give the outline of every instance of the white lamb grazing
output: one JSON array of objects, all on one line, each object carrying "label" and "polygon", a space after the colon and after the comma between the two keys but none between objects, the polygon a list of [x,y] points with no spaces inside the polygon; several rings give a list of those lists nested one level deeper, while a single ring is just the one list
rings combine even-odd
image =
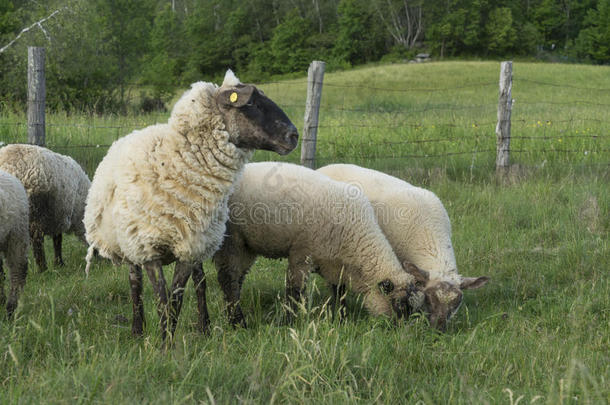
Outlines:
[{"label": "white lamb grazing", "polygon": [[244,277],[258,255],[270,258],[288,258],[286,293],[290,305],[299,300],[307,278],[312,270],[317,270],[325,280],[334,285],[347,285],[351,290],[364,296],[364,305],[372,314],[390,316],[394,311],[400,316],[406,315],[414,300],[423,299],[423,295],[414,290],[415,277],[404,270],[376,222],[371,205],[361,192],[305,167],[284,163],[265,162],[247,164],[243,176],[230,198],[230,219],[227,225],[227,235],[221,248],[214,256],[219,282],[227,299],[230,323],[246,325],[239,305],[240,293]]},{"label": "white lamb grazing", "polygon": [[4,290],[4,275],[1,255],[5,258],[9,268],[10,288],[9,297],[5,305],[9,319],[17,306],[19,296],[25,284],[28,264],[27,251],[29,244],[28,228],[29,224],[29,210],[27,194],[21,182],[15,177],[5,172],[0,170],[0,305],[4,305],[6,298]]},{"label": "white lamb grazing", "polygon": [[428,273],[430,279],[425,282],[425,303],[423,309],[429,314],[430,324],[440,330],[444,330],[449,319],[458,309],[462,301],[462,290],[480,288],[489,281],[489,277],[462,277],[458,272],[451,239],[451,226],[449,217],[441,201],[433,192],[412,185],[395,177],[373,170],[347,164],[335,164],[319,168],[318,171],[336,180],[347,183],[362,190],[374,207],[378,222],[400,261],[411,263]]},{"label": "white lamb grazing", "polygon": [[62,233],[71,233],[77,236],[85,243],[83,219],[86,197],[90,184],[90,180],[79,164],[70,157],[49,150],[40,146],[21,144],[11,144],[0,149],[0,169],[4,170],[18,178],[25,188],[28,195],[30,210],[30,232],[35,260],[40,271],[45,271],[47,267],[43,245],[45,235],[52,235],[53,241],[56,265],[63,265],[62,250]]},{"label": "white lamb grazing", "polygon": [[[296,147],[298,135],[295,127],[281,109],[254,86],[241,83],[229,69],[221,88],[212,83],[196,82],[176,103],[167,124],[159,124],[136,131],[114,142],[96,171],[88,197],[84,220],[89,244],[87,272],[93,249],[116,263],[124,262],[130,264],[130,281],[134,315],[132,333],[141,335],[144,319],[141,297],[142,285],[142,266],[146,271],[160,300],[159,307],[162,338],[166,337],[168,313],[171,321],[170,334],[174,333],[182,301],[183,290],[191,274],[196,286],[199,311],[199,325],[203,333],[207,330],[208,316],[205,301],[205,282],[201,262],[211,256],[220,246],[225,230],[228,197],[253,149],[268,149],[284,155]],[[162,266],[176,261],[171,291],[167,289]]]}]

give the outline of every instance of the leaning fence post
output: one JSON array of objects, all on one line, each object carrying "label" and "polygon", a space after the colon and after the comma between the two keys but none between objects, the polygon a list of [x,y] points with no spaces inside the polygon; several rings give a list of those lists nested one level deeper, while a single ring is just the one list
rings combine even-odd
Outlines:
[{"label": "leaning fence post", "polygon": [[27,114],[28,124],[28,143],[32,144],[41,145],[45,145],[45,100],[46,96],[45,81],[45,49],[41,47],[28,47],[28,109]]},{"label": "leaning fence post", "polygon": [[510,143],[511,121],[512,98],[511,94],[512,90],[512,61],[506,61],[501,63],[501,67],[499,85],[499,97],[497,117],[497,124],[496,128],[497,144],[496,173],[500,174],[504,173],[509,166]]},{"label": "leaning fence post", "polygon": [[322,91],[325,66],[325,62],[319,61],[313,61],[308,68],[308,78],[306,108],[304,118],[304,127],[301,144],[301,164],[315,170],[315,157],[318,122],[320,103]]}]

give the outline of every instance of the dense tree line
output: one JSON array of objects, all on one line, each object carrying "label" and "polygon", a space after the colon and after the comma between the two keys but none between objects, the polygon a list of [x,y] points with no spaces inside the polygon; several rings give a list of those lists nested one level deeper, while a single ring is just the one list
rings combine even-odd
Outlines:
[{"label": "dense tree line", "polygon": [[[91,111],[121,111],[130,103],[127,89],[148,88],[148,101],[166,99],[176,89],[196,80],[218,80],[228,66],[234,68],[245,81],[264,81],[275,76],[305,71],[312,59],[326,60],[329,69],[339,69],[370,62],[407,60],[419,52],[430,52],[434,58],[462,57],[507,58],[518,56],[593,63],[610,63],[610,0],[262,0],[38,0],[0,0],[0,106],[23,104],[26,91],[26,47],[31,44],[47,48],[47,82],[49,107],[61,109],[85,109]],[[40,24],[34,24],[55,12],[59,11]]]}]

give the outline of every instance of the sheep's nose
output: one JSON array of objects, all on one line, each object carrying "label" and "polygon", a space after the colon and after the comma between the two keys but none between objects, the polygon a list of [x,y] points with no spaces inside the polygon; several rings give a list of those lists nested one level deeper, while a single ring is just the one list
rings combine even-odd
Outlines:
[{"label": "sheep's nose", "polygon": [[288,130],[285,135],[285,142],[293,147],[296,147],[298,140],[298,132],[296,128],[293,124]]}]

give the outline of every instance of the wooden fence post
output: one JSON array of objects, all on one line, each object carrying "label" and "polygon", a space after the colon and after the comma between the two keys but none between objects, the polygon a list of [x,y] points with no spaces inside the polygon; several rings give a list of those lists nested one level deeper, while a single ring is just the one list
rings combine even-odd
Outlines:
[{"label": "wooden fence post", "polygon": [[306,108],[304,118],[304,127],[301,144],[301,164],[315,170],[315,157],[318,122],[320,103],[322,93],[323,81],[325,66],[325,62],[319,61],[313,61],[308,68],[308,78]]},{"label": "wooden fence post", "polygon": [[45,145],[45,100],[46,96],[45,69],[45,48],[39,47],[28,47],[28,110],[27,114],[28,124],[28,143],[38,145]]},{"label": "wooden fence post", "polygon": [[499,85],[499,96],[496,132],[497,142],[496,174],[504,174],[509,167],[511,121],[512,99],[512,61],[506,61],[501,63],[501,67]]}]

